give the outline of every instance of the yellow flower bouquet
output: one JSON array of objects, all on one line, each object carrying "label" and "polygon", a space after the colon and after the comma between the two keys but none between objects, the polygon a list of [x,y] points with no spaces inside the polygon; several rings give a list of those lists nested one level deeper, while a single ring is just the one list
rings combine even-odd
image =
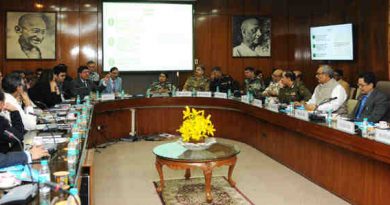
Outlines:
[{"label": "yellow flower bouquet", "polygon": [[[214,136],[215,129],[213,124],[210,119],[211,119],[210,113],[206,118],[204,110],[199,111],[193,108],[192,109],[187,106],[183,113],[183,123],[177,131],[181,133],[181,141],[183,145],[187,148],[191,149],[195,146],[195,150],[204,148],[206,145],[206,149],[207,147],[216,142],[214,138],[209,138],[209,136]],[[187,143],[192,143],[196,145],[189,145],[193,147],[186,147]]]}]

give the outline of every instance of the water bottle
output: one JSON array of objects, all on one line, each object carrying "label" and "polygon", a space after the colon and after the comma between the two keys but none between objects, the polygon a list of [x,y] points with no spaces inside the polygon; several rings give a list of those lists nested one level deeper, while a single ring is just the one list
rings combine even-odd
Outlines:
[{"label": "water bottle", "polygon": [[120,98],[123,99],[124,99],[125,93],[123,89],[122,89],[120,94]]},{"label": "water bottle", "polygon": [[219,86],[216,87],[216,92],[220,92]]},{"label": "water bottle", "polygon": [[327,119],[327,124],[330,126],[332,123],[332,111],[333,113],[332,108],[330,108],[329,110],[328,108],[327,116],[326,121]]},{"label": "water bottle", "polygon": [[362,137],[368,137],[368,119],[366,118],[363,119],[362,128]]},{"label": "water bottle", "polygon": [[47,160],[42,160],[41,163],[41,168],[39,172],[39,197],[40,205],[50,205],[50,187],[44,184],[46,182],[50,182],[50,171]]},{"label": "water bottle", "polygon": [[232,96],[231,89],[228,89],[227,92],[227,98],[230,98]]},{"label": "water bottle", "polygon": [[192,90],[192,97],[196,97],[196,92],[194,88]]},{"label": "water bottle", "polygon": [[289,113],[290,115],[294,115],[294,102],[290,102],[290,106]]},{"label": "water bottle", "polygon": [[150,91],[150,87],[149,89],[147,89],[146,93],[146,97],[149,98],[151,97]]},{"label": "water bottle", "polygon": [[78,105],[79,105],[81,101],[80,98],[79,94],[78,96],[77,94],[76,103]]},{"label": "water bottle", "polygon": [[78,191],[77,188],[71,188],[69,192],[70,192],[70,194],[67,199],[67,205],[81,205],[81,201],[78,195]]},{"label": "water bottle", "polygon": [[100,96],[99,90],[97,90],[96,93],[96,100],[99,100]]},{"label": "water bottle", "polygon": [[69,183],[70,185],[74,185],[75,183],[76,167],[77,161],[77,147],[74,138],[71,138],[69,144],[68,142],[67,159],[69,175]]},{"label": "water bottle", "polygon": [[266,108],[267,106],[268,108],[270,101],[269,97],[266,97],[265,100],[264,104]]},{"label": "water bottle", "polygon": [[175,97],[176,95],[176,87],[173,87],[172,90],[172,97]]}]

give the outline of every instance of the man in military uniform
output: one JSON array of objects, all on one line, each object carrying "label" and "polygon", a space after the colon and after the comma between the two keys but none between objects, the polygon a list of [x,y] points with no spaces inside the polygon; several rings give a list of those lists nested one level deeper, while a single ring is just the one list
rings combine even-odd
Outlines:
[{"label": "man in military uniform", "polygon": [[168,77],[168,76],[166,73],[162,72],[159,76],[159,80],[151,84],[150,89],[151,94],[168,94],[172,92],[172,90],[176,89],[175,85],[174,85],[170,82],[167,81]]},{"label": "man in military uniform", "polygon": [[209,88],[210,84],[209,80],[205,75],[204,77],[205,68],[202,66],[197,66],[195,70],[194,75],[189,77],[186,81],[183,87],[183,90],[186,91],[209,91]]},{"label": "man in military uniform", "polygon": [[261,83],[261,82],[255,75],[255,69],[252,67],[246,67],[244,71],[245,78],[244,83],[244,91],[245,93],[249,92],[252,93],[255,98],[259,98],[260,97],[262,92],[264,89],[264,88]]},{"label": "man in military uniform", "polygon": [[276,69],[272,74],[272,80],[268,87],[263,91],[263,96],[273,97],[277,97],[279,93],[280,86],[279,82],[281,79],[283,71],[280,69]]},{"label": "man in military uniform", "polygon": [[312,94],[310,92],[302,83],[295,83],[296,77],[293,71],[286,71],[284,72],[283,72],[281,80],[282,88],[280,88],[278,98],[280,103],[285,103],[296,102],[303,103],[309,100],[310,100]]},{"label": "man in military uniform", "polygon": [[237,84],[233,79],[232,77],[228,75],[224,75],[221,70],[220,67],[215,67],[212,69],[211,76],[210,87],[210,91],[215,92],[217,91],[217,86],[220,92],[228,93],[227,92],[229,89],[233,93],[234,91],[239,89]]}]

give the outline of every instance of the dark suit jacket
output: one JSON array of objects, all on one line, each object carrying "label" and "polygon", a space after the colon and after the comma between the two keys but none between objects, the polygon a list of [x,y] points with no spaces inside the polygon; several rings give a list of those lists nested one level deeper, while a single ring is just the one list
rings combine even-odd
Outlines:
[{"label": "dark suit jacket", "polygon": [[[389,108],[390,104],[389,105],[389,100],[386,95],[376,89],[374,89],[366,101],[361,115],[359,119],[355,119],[358,121],[362,121],[364,118],[368,118],[369,123],[370,122],[379,122],[377,121],[383,120]],[[354,110],[354,116],[355,118],[362,98],[362,94],[360,97],[359,95],[359,101],[357,105]]]},{"label": "dark suit jacket", "polygon": [[98,91],[101,92],[105,89],[105,86],[103,85],[97,86],[95,83],[88,79],[89,80],[84,80],[87,82],[87,86],[81,81],[80,76],[72,81],[72,86],[71,93],[72,91],[72,96],[75,97],[78,95],[79,95],[81,99],[85,98],[83,97],[89,95],[91,91],[94,92]]},{"label": "dark suit jacket", "polygon": [[[34,102],[40,102],[40,103],[36,103],[37,106],[43,109],[45,109],[48,107],[53,107],[54,105],[62,102],[61,97],[61,96],[56,94],[56,93],[51,92],[50,85],[50,83],[44,83],[38,82],[34,87],[29,90],[29,94],[31,98]],[[42,102],[46,106],[41,105]]]},{"label": "dark suit jacket", "polygon": [[11,127],[8,120],[1,116],[0,117],[0,134],[1,132],[0,141],[0,153],[6,153],[12,151],[16,151],[14,150],[20,151],[20,149],[18,143],[15,139],[10,138],[4,134],[4,130],[6,130],[12,133],[21,141],[23,141],[25,132],[23,123],[21,119],[20,115],[18,111],[13,111],[15,112],[10,112],[11,122]]},{"label": "dark suit jacket", "polygon": [[0,168],[21,164],[25,164],[28,162],[28,158],[25,152],[21,151],[17,152],[10,152],[6,154],[0,153]]}]

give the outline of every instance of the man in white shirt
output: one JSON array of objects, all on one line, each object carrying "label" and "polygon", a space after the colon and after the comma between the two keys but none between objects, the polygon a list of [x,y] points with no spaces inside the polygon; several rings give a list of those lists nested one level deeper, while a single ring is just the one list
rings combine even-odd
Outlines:
[{"label": "man in white shirt", "polygon": [[320,65],[318,69],[316,75],[317,80],[318,78],[319,85],[316,87],[312,96],[305,106],[307,110],[312,110],[316,109],[319,111],[326,112],[331,109],[333,113],[334,112],[342,113],[340,108],[342,107],[347,98],[347,95],[344,88],[333,78],[334,72],[332,68],[328,65]]},{"label": "man in white shirt", "polygon": [[[9,103],[17,109],[22,119],[23,124],[26,130],[33,130],[36,128],[37,120],[36,116],[34,115],[34,111],[32,103],[28,95],[23,88],[23,83],[22,79],[19,74],[15,73],[10,73],[3,78],[2,83],[3,89],[5,93],[5,103]],[[3,111],[3,115],[6,119],[10,120],[10,113],[6,111]],[[25,105],[23,109],[21,104]]]}]

